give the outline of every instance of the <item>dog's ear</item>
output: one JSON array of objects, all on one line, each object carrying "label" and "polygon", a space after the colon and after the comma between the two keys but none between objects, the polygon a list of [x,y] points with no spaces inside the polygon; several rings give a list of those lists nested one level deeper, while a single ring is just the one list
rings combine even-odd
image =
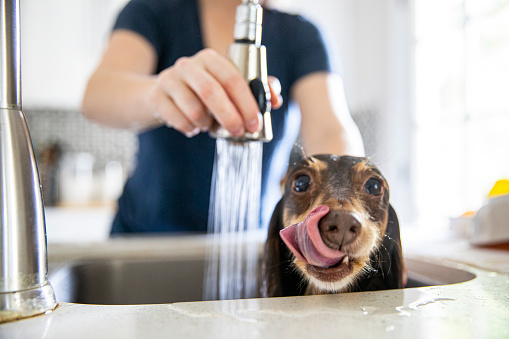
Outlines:
[{"label": "dog's ear", "polygon": [[298,271],[292,268],[293,255],[288,249],[280,237],[280,232],[284,227],[283,220],[284,198],[282,198],[275,207],[270,223],[266,242],[262,264],[262,274],[261,295],[264,297],[275,297],[303,295],[306,290],[308,284],[302,278]]},{"label": "dog's ear", "polygon": [[374,270],[364,279],[358,281],[352,291],[371,291],[393,289],[403,288],[403,277],[404,271],[402,251],[401,247],[399,223],[397,215],[391,204],[389,206],[387,228],[381,245],[379,251],[371,256],[371,265]]},{"label": "dog's ear", "polygon": [[393,276],[394,285],[390,286],[392,288],[404,288],[404,282],[406,279],[404,268],[404,260],[402,252],[399,221],[395,210],[392,205],[389,205],[389,213],[386,234],[384,238],[385,246],[390,249],[391,255],[391,270],[388,274]]},{"label": "dog's ear", "polygon": [[303,146],[297,143],[295,143],[292,149],[289,160],[288,169],[288,173],[289,173],[300,163],[305,159],[307,158],[305,151]]},{"label": "dog's ear", "polygon": [[290,156],[287,170],[286,174],[280,183],[281,192],[284,194],[284,189],[286,181],[289,175],[301,162],[307,158],[307,156],[302,145],[295,143],[290,154]]},{"label": "dog's ear", "polygon": [[283,207],[283,199],[281,199],[276,206],[271,218],[264,250],[262,272],[262,290],[261,292],[263,297],[268,297],[279,296],[281,295],[280,256],[280,244],[282,241],[280,238],[279,231],[284,227],[282,223]]}]

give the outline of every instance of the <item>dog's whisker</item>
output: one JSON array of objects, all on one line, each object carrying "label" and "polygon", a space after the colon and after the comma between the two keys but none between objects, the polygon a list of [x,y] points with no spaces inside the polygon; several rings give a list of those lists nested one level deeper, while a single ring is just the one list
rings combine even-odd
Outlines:
[{"label": "dog's whisker", "polygon": [[[390,260],[389,259],[388,264],[389,265],[387,271],[387,272],[382,271],[382,273],[385,277],[385,272],[388,275],[389,274],[391,270],[391,266],[392,264]],[[390,256],[390,252],[382,242],[380,245],[381,249],[382,247],[386,252],[389,257]],[[381,266],[382,268],[382,265]]]},{"label": "dog's whisker", "polygon": [[384,234],[384,238],[385,237],[391,241],[394,246],[393,247],[396,252],[397,252],[398,256],[402,258],[403,257],[402,252],[402,250],[400,246],[399,245],[400,242],[398,240],[394,239],[388,235],[386,234]]}]

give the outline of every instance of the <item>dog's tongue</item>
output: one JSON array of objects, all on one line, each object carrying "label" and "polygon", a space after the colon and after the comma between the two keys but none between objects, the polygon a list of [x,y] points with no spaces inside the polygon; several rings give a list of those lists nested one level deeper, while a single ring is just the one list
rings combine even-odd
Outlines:
[{"label": "dog's tongue", "polygon": [[318,225],[321,218],[329,212],[328,206],[320,205],[310,212],[302,222],[287,227],[280,231],[281,238],[297,258],[312,265],[322,267],[330,267],[340,262],[345,255],[343,252],[329,248],[322,240],[320,234]]}]

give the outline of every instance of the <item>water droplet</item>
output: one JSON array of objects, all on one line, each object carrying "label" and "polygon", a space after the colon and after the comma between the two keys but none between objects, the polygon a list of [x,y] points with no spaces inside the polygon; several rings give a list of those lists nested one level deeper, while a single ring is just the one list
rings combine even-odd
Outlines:
[{"label": "water droplet", "polygon": [[456,299],[452,298],[437,298],[433,300],[436,302],[439,301],[456,301]]},{"label": "water droplet", "polygon": [[377,309],[376,307],[372,306],[365,306],[361,308],[361,310],[364,316],[365,315],[369,315],[374,313]]},{"label": "water droplet", "polygon": [[411,315],[407,310],[406,311],[404,306],[400,306],[395,308],[398,313],[399,311],[399,315],[402,316],[410,317]]},{"label": "water droplet", "polygon": [[390,325],[386,327],[385,330],[386,332],[390,332],[394,331],[395,327],[394,325]]},{"label": "water droplet", "polygon": [[437,302],[448,301],[456,301],[456,299],[448,298],[434,298],[436,299],[425,300],[421,300],[410,304],[409,307],[411,309],[416,310],[420,307],[421,307],[433,304]]}]

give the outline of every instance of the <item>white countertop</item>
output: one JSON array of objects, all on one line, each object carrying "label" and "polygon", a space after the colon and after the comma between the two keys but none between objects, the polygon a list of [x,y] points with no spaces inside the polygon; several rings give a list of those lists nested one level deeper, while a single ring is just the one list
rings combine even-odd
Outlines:
[{"label": "white countertop", "polygon": [[[509,338],[509,251],[492,251],[470,247],[466,242],[458,242],[427,244],[415,251],[405,248],[405,255],[414,258],[425,257],[473,272],[478,277],[465,283],[449,285],[386,291],[300,297],[181,303],[152,305],[114,306],[61,303],[57,309],[45,315],[0,325],[0,338],[45,338],[49,339],[68,338],[216,338],[359,338],[396,338]],[[121,239],[106,243],[49,245],[50,262],[78,258],[96,258],[102,256],[150,256],[172,252],[192,255],[196,251],[191,244],[196,241],[188,238],[172,239],[147,238],[143,239]]]},{"label": "white countertop", "polygon": [[0,337],[5,338],[229,338],[344,338],[361,337],[395,338],[507,338],[509,334],[509,299],[508,295],[509,279],[507,275],[492,274],[476,271],[478,278],[471,282],[449,286],[386,291],[302,297],[165,304],[160,305],[124,306],[106,306],[71,304],[63,304],[49,314],[0,326]]}]

